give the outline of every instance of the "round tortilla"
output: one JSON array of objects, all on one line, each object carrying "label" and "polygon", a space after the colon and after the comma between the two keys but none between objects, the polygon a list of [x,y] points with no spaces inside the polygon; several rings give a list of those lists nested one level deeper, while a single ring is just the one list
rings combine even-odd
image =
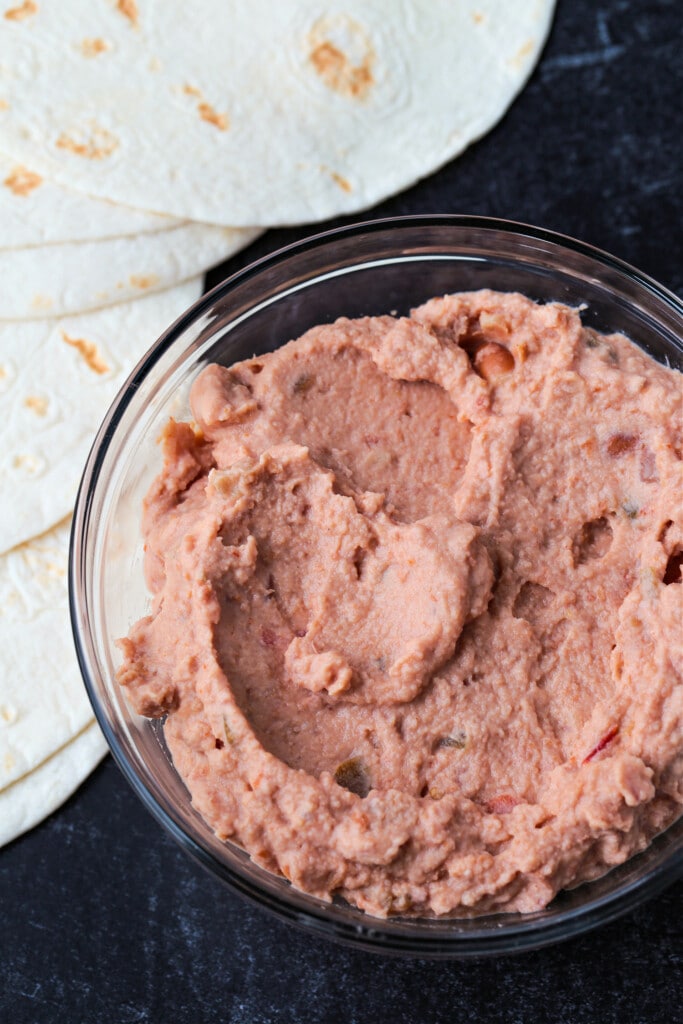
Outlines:
[{"label": "round tortilla", "polygon": [[15,160],[0,153],[0,249],[40,245],[58,242],[73,242],[140,234],[180,225],[176,219],[94,198],[56,184]]},{"label": "round tortilla", "polygon": [[93,721],[70,742],[47,759],[30,773],[0,792],[0,846],[7,844],[43,820],[65,802],[90,773],[107,752],[107,746],[98,725]]},{"label": "round tortilla", "polygon": [[550,27],[554,0],[354,0],[249,0],[132,0],[94,4],[89,0],[70,0],[69,4],[33,4],[24,18],[8,17],[8,0],[0,22],[0,48],[4,55],[0,78],[0,148],[65,184],[123,203],[191,219],[239,226],[300,223],[356,211],[408,186],[452,159],[499,120],[532,71]]},{"label": "round tortilla", "polygon": [[150,345],[201,294],[202,282],[199,278],[172,289],[82,315],[60,319],[0,323],[0,471],[5,485],[0,489],[0,553],[48,530],[71,512],[84,465],[92,440],[105,412],[123,382]]},{"label": "round tortilla", "polygon": [[171,287],[198,274],[233,254],[250,242],[260,233],[259,229],[237,229],[185,223],[179,226],[133,236],[85,242],[61,243],[35,247],[0,250],[0,279],[3,283],[0,305],[0,321],[58,317],[100,308]]}]

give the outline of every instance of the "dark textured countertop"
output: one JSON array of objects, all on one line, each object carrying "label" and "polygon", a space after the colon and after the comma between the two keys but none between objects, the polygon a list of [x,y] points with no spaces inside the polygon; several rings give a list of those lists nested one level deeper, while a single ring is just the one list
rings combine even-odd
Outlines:
[{"label": "dark textured countertop", "polygon": [[[78,793],[44,824],[0,852],[0,1020],[10,1022],[160,1022],[164,1024],[362,1022],[492,1021],[567,1024],[675,1022],[683,1015],[683,883],[674,886],[617,922],[553,948],[496,960],[443,963],[392,959],[340,947],[292,929],[223,888],[187,857],[146,813],[108,756]],[[683,292],[682,11],[679,0],[559,0],[555,25],[544,56],[527,88],[497,128],[453,163],[366,216],[445,212],[475,213],[523,221],[581,238],[635,265],[675,291]],[[246,251],[208,276],[211,285],[255,258],[318,229],[271,230]]]}]

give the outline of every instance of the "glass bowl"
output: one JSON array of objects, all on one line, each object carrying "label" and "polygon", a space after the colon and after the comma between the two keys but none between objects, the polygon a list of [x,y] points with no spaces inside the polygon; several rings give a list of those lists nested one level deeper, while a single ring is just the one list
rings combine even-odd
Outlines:
[{"label": "glass bowl", "polygon": [[559,894],[546,909],[533,913],[438,919],[375,919],[339,900],[329,904],[295,890],[286,880],[257,867],[239,847],[220,841],[194,809],[166,749],[160,725],[135,715],[114,680],[119,657],[115,643],[148,608],[140,528],[141,502],[162,461],[156,440],[169,417],[188,418],[188,388],[201,368],[211,361],[227,364],[270,351],[314,325],[345,317],[403,312],[438,294],[483,288],[521,292],[539,301],[557,300],[583,309],[583,323],[600,331],[625,333],[661,362],[683,368],[683,304],[658,284],[616,259],[576,241],[523,225],[480,217],[432,216],[375,221],[318,235],[265,258],[234,275],[198,301],[155,344],[137,366],[106,415],[87,462],[74,515],[70,567],[71,616],[80,665],[94,710],[118,765],[145,805],[186,851],[228,885],[284,918],[320,935],[373,950],[429,957],[481,955],[538,947],[577,934],[624,913],[683,873],[683,817],[656,839],[646,851],[598,879]]}]

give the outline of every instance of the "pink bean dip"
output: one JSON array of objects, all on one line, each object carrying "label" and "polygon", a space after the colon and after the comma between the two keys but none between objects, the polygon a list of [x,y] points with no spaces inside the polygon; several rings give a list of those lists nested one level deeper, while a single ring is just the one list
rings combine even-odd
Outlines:
[{"label": "pink bean dip", "polygon": [[270,354],[225,367],[211,364],[197,377],[191,393],[192,423],[170,421],[163,435],[164,466],[145,500],[143,520],[151,610],[122,641],[119,680],[139,714],[163,717],[166,742],[195,807],[218,835],[244,847],[256,863],[325,901],[337,895],[373,915],[444,915],[539,910],[562,888],[596,877],[642,849],[683,811],[683,474],[682,375],[658,364],[624,337],[583,328],[578,310],[487,290],[432,299],[405,317],[346,319],[316,327]]}]

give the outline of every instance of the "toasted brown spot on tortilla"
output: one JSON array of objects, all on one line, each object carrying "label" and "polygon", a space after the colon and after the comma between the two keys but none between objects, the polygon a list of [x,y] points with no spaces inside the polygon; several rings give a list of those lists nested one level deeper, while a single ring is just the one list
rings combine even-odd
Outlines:
[{"label": "toasted brown spot on tortilla", "polygon": [[41,417],[46,415],[48,407],[48,401],[46,397],[31,395],[24,400],[24,405],[29,409]]},{"label": "toasted brown spot on tortilla", "polygon": [[213,106],[204,99],[202,92],[198,87],[189,83],[185,83],[182,87],[182,92],[186,95],[198,99],[197,110],[202,119],[223,131],[227,130],[229,126],[229,120],[226,114],[217,112]]},{"label": "toasted brown spot on tortilla", "polygon": [[0,111],[6,110],[9,109],[9,103],[6,99],[2,98],[0,98]]},{"label": "toasted brown spot on tortilla", "polygon": [[201,118],[209,123],[213,124],[218,128],[223,131],[227,130],[228,126],[228,120],[225,114],[218,113],[209,103],[203,101],[198,104],[198,110]]},{"label": "toasted brown spot on tortilla", "polygon": [[17,712],[12,706],[8,705],[2,705],[0,708],[0,717],[5,723],[10,723],[16,720],[17,716]]},{"label": "toasted brown spot on tortilla", "polygon": [[12,462],[13,467],[17,469],[23,470],[29,474],[37,474],[41,468],[41,462],[37,457],[31,454],[18,454],[13,457]]},{"label": "toasted brown spot on tortilla", "polygon": [[119,143],[115,136],[104,128],[93,123],[86,131],[79,130],[70,135],[63,132],[56,141],[57,148],[64,149],[88,159],[101,159],[109,156],[117,148]]},{"label": "toasted brown spot on tortilla", "polygon": [[110,46],[104,39],[98,38],[84,38],[79,46],[83,56],[90,58],[95,57],[111,48]]},{"label": "toasted brown spot on tortilla", "polygon": [[118,11],[126,17],[136,28],[138,24],[139,14],[138,6],[136,0],[118,0],[117,5]]},{"label": "toasted brown spot on tortilla", "polygon": [[41,176],[21,166],[16,166],[4,180],[3,184],[12,191],[15,195],[22,196],[27,195],[41,184],[43,180]]},{"label": "toasted brown spot on tortilla", "polygon": [[7,20],[16,21],[20,21],[35,15],[38,11],[38,5],[32,0],[25,0],[22,4],[6,11],[4,16]]},{"label": "toasted brown spot on tortilla", "polygon": [[48,310],[53,304],[53,300],[50,296],[39,293],[37,293],[34,297],[31,304],[33,309],[38,310]]},{"label": "toasted brown spot on tortilla", "polygon": [[102,357],[95,343],[82,339],[72,338],[64,331],[60,331],[64,342],[78,351],[90,369],[99,374],[103,374],[109,371],[109,367]]},{"label": "toasted brown spot on tortilla", "polygon": [[158,276],[154,274],[150,274],[148,275],[131,275],[129,279],[132,286],[143,290],[151,288],[159,282]]},{"label": "toasted brown spot on tortilla", "polygon": [[371,69],[374,56],[372,52],[367,53],[360,64],[355,64],[336,46],[329,39],[315,44],[309,55],[309,59],[318,75],[329,88],[343,95],[357,99],[364,99],[375,82]]},{"label": "toasted brown spot on tortilla", "polygon": [[480,12],[472,12],[472,20],[477,24],[482,24],[485,20],[485,15]]},{"label": "toasted brown spot on tortilla", "polygon": [[349,181],[337,172],[331,171],[330,173],[332,178],[339,187],[344,191],[348,193],[352,191],[352,187]]},{"label": "toasted brown spot on tortilla", "polygon": [[510,60],[510,64],[516,67],[524,62],[532,52],[535,44],[533,39],[529,39],[522,45],[514,56]]}]

